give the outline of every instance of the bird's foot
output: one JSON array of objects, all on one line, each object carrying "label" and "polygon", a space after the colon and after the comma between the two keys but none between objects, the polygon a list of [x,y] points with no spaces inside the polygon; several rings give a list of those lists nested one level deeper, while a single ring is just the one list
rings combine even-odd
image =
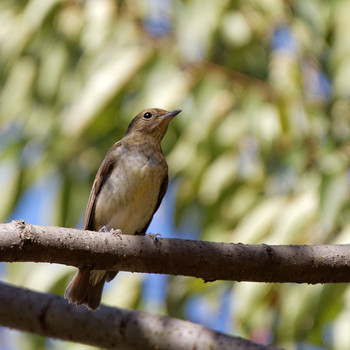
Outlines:
[{"label": "bird's foot", "polygon": [[160,233],[155,234],[149,233],[147,235],[153,238],[161,238],[162,237]]},{"label": "bird's foot", "polygon": [[159,233],[155,234],[149,233],[146,235],[153,239],[155,243],[158,243],[158,238],[161,238],[161,234]]},{"label": "bird's foot", "polygon": [[120,236],[122,233],[123,232],[119,229],[114,230],[113,227],[109,232],[106,226],[104,226],[98,231],[100,232],[111,233],[113,235],[117,235],[119,238]]},{"label": "bird's foot", "polygon": [[114,230],[115,229],[111,229],[109,232],[113,234],[115,234],[119,236],[121,233],[122,235],[122,230],[118,229]]},{"label": "bird's foot", "polygon": [[120,235],[122,234],[122,230],[118,229],[114,230],[115,229],[111,229],[109,232],[113,235],[118,237],[118,238],[122,239],[122,237]]}]

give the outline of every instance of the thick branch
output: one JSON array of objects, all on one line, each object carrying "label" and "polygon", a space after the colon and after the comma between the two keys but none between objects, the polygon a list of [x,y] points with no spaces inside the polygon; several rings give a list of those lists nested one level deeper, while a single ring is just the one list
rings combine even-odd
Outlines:
[{"label": "thick branch", "polygon": [[117,235],[109,233],[85,231],[58,227],[47,227],[30,225],[20,221],[0,225],[0,261],[12,262],[19,261],[27,261],[56,263],[82,267],[92,267],[96,269],[120,270],[137,272],[162,273],[198,277],[209,281],[218,279],[225,280],[271,282],[321,283],[350,282],[350,245],[286,246],[230,244],[176,239],[159,238],[153,235],[149,235],[142,237],[135,236]]},{"label": "thick branch", "polygon": [[256,344],[240,338],[228,336],[211,330],[203,326],[172,318],[148,314],[143,312],[118,309],[103,306],[96,312],[91,311],[83,306],[77,308],[73,305],[68,304],[63,298],[54,295],[39,293],[6,285],[0,283],[0,325],[42,335],[110,349],[136,350],[159,349],[179,350],[192,349],[210,349],[227,350],[231,349],[254,350],[273,349],[272,347]]}]

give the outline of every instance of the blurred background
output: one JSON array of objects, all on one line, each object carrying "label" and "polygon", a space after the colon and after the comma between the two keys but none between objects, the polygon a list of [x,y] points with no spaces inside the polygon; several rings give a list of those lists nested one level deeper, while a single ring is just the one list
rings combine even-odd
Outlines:
[{"label": "blurred background", "polygon": [[[97,170],[110,146],[122,137],[131,119],[141,110],[148,107],[184,110],[171,124],[163,143],[163,148],[168,160],[171,179],[169,190],[149,230],[162,236],[225,242],[294,244],[350,243],[350,116],[350,20],[350,1],[283,0],[142,0],[121,1],[105,0],[1,0],[0,8],[0,222],[21,219],[33,224],[81,228],[90,190]],[[230,334],[291,349],[350,349],[350,288],[346,285],[315,285],[236,283],[224,281],[206,283],[198,279],[176,276],[121,273],[104,289],[103,302],[108,305],[142,310],[190,320]],[[2,281],[36,290],[62,295],[75,270],[69,267],[44,264],[1,264],[0,277]],[[0,349],[81,349],[87,347],[0,328]]]}]

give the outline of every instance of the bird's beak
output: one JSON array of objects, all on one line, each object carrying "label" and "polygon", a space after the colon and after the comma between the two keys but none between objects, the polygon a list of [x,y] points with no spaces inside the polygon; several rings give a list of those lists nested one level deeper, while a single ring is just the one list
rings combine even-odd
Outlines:
[{"label": "bird's beak", "polygon": [[182,111],[183,110],[175,110],[173,111],[172,111],[164,115],[163,114],[163,118],[172,118],[174,117]]}]

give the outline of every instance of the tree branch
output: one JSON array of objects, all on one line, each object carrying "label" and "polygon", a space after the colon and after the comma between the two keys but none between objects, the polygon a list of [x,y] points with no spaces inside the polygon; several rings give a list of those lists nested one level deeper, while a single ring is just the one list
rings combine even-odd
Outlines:
[{"label": "tree branch", "polygon": [[0,325],[42,335],[110,349],[136,350],[159,349],[179,350],[192,349],[210,349],[227,350],[231,349],[244,350],[273,350],[273,347],[261,345],[236,337],[232,337],[209,329],[203,326],[189,322],[168,317],[148,314],[144,312],[120,309],[103,306],[95,312],[89,310],[83,306],[79,307],[69,304],[61,297],[50,294],[39,293],[3,284],[0,284]]},{"label": "tree branch", "polygon": [[287,246],[233,244],[161,238],[154,235],[138,236],[116,235],[111,233],[84,231],[75,229],[29,225],[21,221],[14,221],[7,224],[0,224],[0,261],[9,262],[24,261],[56,263],[81,267],[89,267],[97,269],[120,270],[138,272],[161,273],[198,277],[208,281],[220,279],[225,280],[269,282],[324,283],[350,282],[350,245]]}]

